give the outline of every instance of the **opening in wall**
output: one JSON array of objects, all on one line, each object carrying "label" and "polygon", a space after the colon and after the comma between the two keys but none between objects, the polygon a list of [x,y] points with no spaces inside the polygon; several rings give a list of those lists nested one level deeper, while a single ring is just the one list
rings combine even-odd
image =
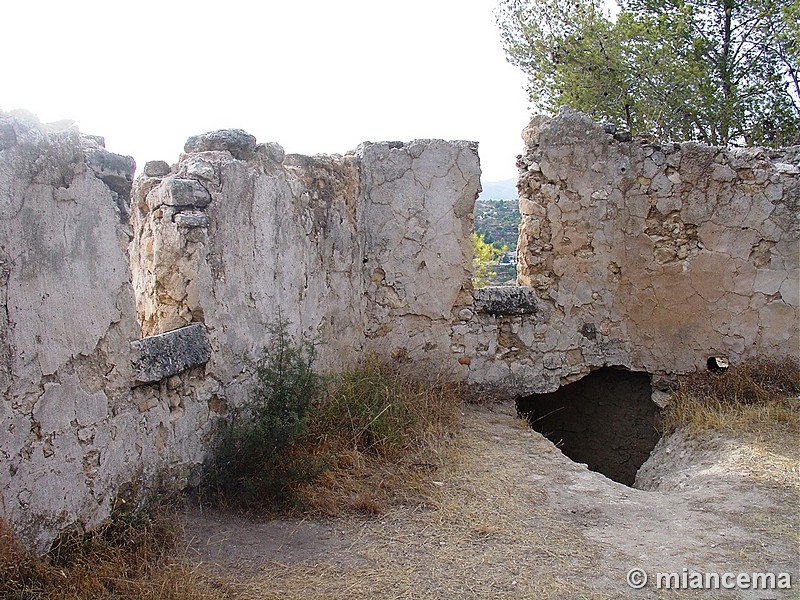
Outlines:
[{"label": "opening in wall", "polygon": [[651,398],[651,379],[649,374],[608,367],[594,371],[579,381],[562,387],[555,392],[528,396],[517,400],[517,410],[530,424],[532,428],[546,436],[567,456],[577,462],[587,464],[588,468],[626,485],[632,485],[638,469],[647,459],[660,437],[660,410]]},{"label": "opening in wall", "polygon": [[516,285],[516,249],[521,218],[515,180],[509,180],[505,186],[496,186],[491,182],[484,183],[484,192],[476,201],[474,211],[474,229],[473,236],[474,258],[474,287],[478,288],[487,286]]}]

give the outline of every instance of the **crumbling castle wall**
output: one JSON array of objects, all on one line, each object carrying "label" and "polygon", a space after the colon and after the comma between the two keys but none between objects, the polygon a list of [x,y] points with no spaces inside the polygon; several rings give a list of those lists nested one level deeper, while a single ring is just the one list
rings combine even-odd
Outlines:
[{"label": "crumbling castle wall", "polygon": [[244,398],[251,383],[246,361],[258,357],[279,314],[297,333],[320,339],[320,368],[335,370],[371,352],[389,353],[402,360],[427,359],[449,352],[449,329],[454,302],[469,302],[471,208],[479,188],[479,165],[475,143],[435,141],[365,144],[345,156],[287,156],[278,144],[261,144],[242,130],[226,130],[190,138],[176,165],[150,161],[133,183],[133,160],[107,152],[100,138],[83,136],[72,126],[57,132],[28,115],[0,114],[0,260],[2,412],[0,491],[0,514],[28,542],[44,549],[60,529],[74,526],[91,527],[106,517],[116,501],[136,499],[144,489],[156,486],[180,488],[191,482],[211,445],[215,421]]},{"label": "crumbling castle wall", "polygon": [[0,114],[0,381],[5,396],[0,404],[0,514],[30,543],[44,548],[62,528],[98,524],[118,500],[133,499],[152,486],[180,488],[193,481],[212,443],[215,422],[245,398],[251,381],[246,361],[259,355],[279,314],[297,333],[318,338],[322,370],[339,369],[373,353],[467,382],[476,395],[506,398],[552,391],[598,367],[617,365],[658,375],[703,369],[707,357],[795,353],[798,346],[798,151],[726,150],[688,144],[660,146],[642,138],[627,139],[568,110],[553,119],[536,118],[525,131],[526,153],[519,158],[522,223],[520,234],[520,286],[472,291],[472,209],[481,185],[476,143],[426,140],[364,144],[342,156],[288,156],[277,143],[261,144],[242,130],[223,130],[189,138],[177,163],[149,162],[134,182],[132,159],[106,152],[101,138],[83,136],[71,126],[48,127],[28,115]]},{"label": "crumbling castle wall", "polygon": [[415,361],[423,368],[432,368],[451,377],[466,378],[467,370],[463,363],[464,347],[453,335],[453,328],[459,326],[461,317],[472,306],[471,283],[473,250],[471,239],[474,202],[480,189],[480,171],[476,143],[427,140],[406,144],[373,144],[363,148],[364,205],[367,314],[365,351],[400,361]]},{"label": "crumbling castle wall", "polygon": [[136,494],[138,488],[159,475],[168,478],[174,467],[197,461],[202,455],[201,439],[208,421],[208,407],[194,398],[204,395],[202,378],[188,375],[132,391],[133,372],[131,341],[139,338],[127,251],[130,238],[127,209],[134,166],[133,159],[106,152],[100,138],[80,135],[76,128],[47,128],[30,115],[0,113],[0,245],[2,310],[0,314],[3,401],[0,405],[0,514],[30,543],[44,548],[59,529],[79,523],[89,528],[107,516],[115,499]]},{"label": "crumbling castle wall", "polygon": [[[400,360],[450,358],[449,330],[460,305],[470,305],[472,207],[479,188],[479,165],[475,144],[422,139],[411,143],[367,143],[343,156],[286,156],[278,144],[260,144],[244,131],[230,130],[190,138],[178,164],[148,163],[134,185],[131,221],[134,231],[131,255],[138,318],[145,336],[200,322],[208,328],[214,352],[206,370],[222,383],[229,401],[239,402],[248,384],[241,374],[243,356],[257,356],[269,337],[268,325],[280,314],[298,333],[320,340],[321,367],[332,370],[355,362],[366,353],[388,354]],[[455,359],[452,371],[462,367]]]},{"label": "crumbling castle wall", "polygon": [[798,233],[800,194],[800,149],[724,149],[689,143],[660,145],[643,136],[629,137],[567,108],[555,118],[535,117],[524,131],[525,153],[518,158],[521,222],[518,249],[518,283],[527,289],[531,308],[526,315],[485,316],[475,336],[474,380],[520,392],[545,393],[598,367],[616,365],[657,374],[688,372],[705,368],[708,357],[728,357],[734,362],[753,355],[796,355],[798,347]]}]

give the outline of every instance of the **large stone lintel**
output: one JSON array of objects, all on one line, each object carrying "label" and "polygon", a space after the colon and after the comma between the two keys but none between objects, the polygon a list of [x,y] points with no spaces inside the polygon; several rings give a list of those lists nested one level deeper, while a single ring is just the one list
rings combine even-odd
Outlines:
[{"label": "large stone lintel", "polygon": [[134,370],[134,386],[155,382],[178,373],[189,368],[204,364],[211,358],[211,347],[205,324],[195,323],[185,327],[131,342],[132,358]]},{"label": "large stone lintel", "polygon": [[515,286],[494,286],[476,289],[473,293],[475,310],[480,313],[485,313],[499,315],[530,315],[538,313],[536,291],[530,288]]}]

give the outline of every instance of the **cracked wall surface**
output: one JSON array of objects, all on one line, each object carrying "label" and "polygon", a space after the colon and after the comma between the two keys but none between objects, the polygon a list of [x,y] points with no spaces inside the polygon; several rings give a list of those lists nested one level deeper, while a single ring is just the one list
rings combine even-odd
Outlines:
[{"label": "cracked wall surface", "polygon": [[251,384],[247,360],[257,358],[270,336],[268,326],[281,315],[296,333],[318,338],[321,369],[339,369],[372,352],[389,353],[401,360],[450,357],[456,369],[463,367],[450,349],[449,327],[461,304],[469,304],[472,208],[479,189],[479,163],[475,143],[422,140],[409,143],[367,143],[344,156],[287,156],[277,143],[260,144],[243,130],[223,130],[189,138],[177,163],[149,162],[133,182],[133,160],[106,151],[102,138],[82,135],[71,124],[43,125],[30,115],[0,113],[0,298],[0,380],[4,393],[1,411],[0,515],[30,544],[43,550],[65,527],[91,528],[108,516],[116,498],[135,500],[154,488],[182,488],[194,481],[212,444],[215,422],[245,398]]},{"label": "cracked wall surface", "polygon": [[549,120],[536,118],[525,131],[526,153],[519,158],[522,223],[519,242],[521,286],[472,291],[472,211],[480,186],[480,166],[475,142],[433,140],[367,143],[344,155],[288,156],[277,143],[261,143],[242,130],[223,130],[190,137],[176,163],[149,161],[134,182],[132,159],[105,151],[102,138],[82,135],[69,125],[45,126],[29,115],[0,113],[0,385],[5,393],[0,409],[0,513],[28,543],[43,549],[66,526],[92,527],[107,516],[116,497],[135,498],[153,487],[181,488],[194,481],[213,441],[214,424],[245,398],[251,384],[247,360],[259,357],[279,312],[296,333],[318,338],[321,370],[337,370],[375,353],[465,382],[474,395],[507,398],[549,392],[604,365],[665,375],[704,367],[707,357],[795,353],[798,346],[798,149],[729,151],[689,144],[660,146],[642,138],[619,142],[608,129],[570,111]]},{"label": "cracked wall surface", "polygon": [[454,377],[466,377],[463,342],[452,335],[452,327],[458,327],[460,316],[472,306],[471,283],[473,251],[471,237],[474,201],[480,189],[480,171],[476,143],[424,140],[405,144],[372,144],[362,147],[364,193],[365,255],[367,308],[366,351],[390,356],[399,361],[411,360],[430,365]]},{"label": "cracked wall surface", "polygon": [[479,379],[511,382],[510,387],[542,394],[601,366],[619,365],[656,374],[687,372],[703,367],[710,356],[724,356],[736,360],[755,355],[796,355],[798,344],[798,205],[800,201],[800,149],[723,149],[690,143],[660,145],[640,135],[627,142],[610,127],[595,123],[579,113],[567,109],[555,118],[535,117],[523,133],[525,153],[518,158],[521,222],[518,249],[518,283],[536,292],[538,313],[528,316],[485,319],[474,350],[478,358]]},{"label": "cracked wall surface", "polygon": [[240,130],[225,130],[191,138],[177,164],[148,163],[134,185],[131,218],[134,231],[131,260],[139,323],[147,336],[201,321],[207,326],[214,352],[206,371],[222,382],[229,400],[235,404],[244,396],[247,382],[241,378],[242,356],[256,356],[268,341],[268,324],[275,321],[279,311],[297,332],[320,340],[321,367],[333,370],[354,362],[367,353],[389,354],[399,360],[431,359],[434,354],[449,360],[451,372],[464,368],[450,349],[450,327],[461,307],[470,305],[472,208],[479,189],[479,164],[476,143],[421,140],[410,142],[365,143],[346,155],[288,156],[278,144],[258,144],[252,136]]},{"label": "cracked wall surface", "polygon": [[218,382],[206,376],[202,367],[189,369],[153,383],[134,388],[131,342],[140,338],[127,249],[132,236],[127,213],[134,167],[133,159],[105,151],[102,138],[82,135],[68,123],[43,125],[31,114],[0,112],[0,331],[0,383],[3,390],[0,417],[0,514],[30,546],[45,549],[61,529],[69,527],[91,528],[107,517],[116,498],[138,499],[144,489],[159,485],[182,488],[205,455],[213,415],[223,410]]}]

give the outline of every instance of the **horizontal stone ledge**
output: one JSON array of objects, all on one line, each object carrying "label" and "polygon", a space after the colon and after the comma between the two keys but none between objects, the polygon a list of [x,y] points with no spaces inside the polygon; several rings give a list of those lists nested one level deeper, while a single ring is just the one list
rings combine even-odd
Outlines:
[{"label": "horizontal stone ledge", "polygon": [[529,315],[538,313],[537,299],[534,289],[528,287],[514,286],[493,286],[473,290],[474,306],[475,310],[480,313],[499,315]]},{"label": "horizontal stone ledge", "polygon": [[204,364],[211,358],[211,347],[207,329],[203,323],[195,323],[185,327],[131,342],[132,360],[134,375],[133,386],[156,382],[190,368]]}]

